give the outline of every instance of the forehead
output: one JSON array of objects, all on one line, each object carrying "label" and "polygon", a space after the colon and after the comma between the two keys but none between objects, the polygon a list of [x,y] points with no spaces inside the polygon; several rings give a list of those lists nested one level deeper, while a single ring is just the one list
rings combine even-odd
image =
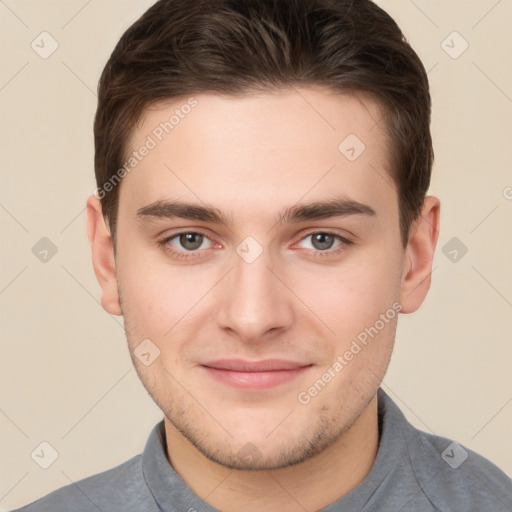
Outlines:
[{"label": "forehead", "polygon": [[[363,202],[376,204],[397,200],[388,167],[388,146],[379,105],[368,96],[341,94],[318,88],[293,88],[275,92],[239,95],[201,94],[180,97],[153,105],[147,109],[130,137],[126,159],[135,164],[123,180],[120,204],[124,195],[134,210],[150,202],[170,196],[248,208],[263,197],[270,198],[264,206],[269,207],[276,202],[293,204],[307,195],[308,199],[315,200],[332,192],[341,193]],[[133,151],[139,154],[136,162]]]},{"label": "forehead", "polygon": [[[217,135],[225,142],[230,142],[229,135],[234,135],[240,141],[257,133],[261,143],[276,142],[282,143],[287,140],[298,141],[301,135],[309,138],[312,145],[315,141],[315,134],[324,139],[329,132],[331,136],[325,142],[336,142],[347,128],[356,131],[361,138],[378,137],[383,126],[383,114],[381,106],[370,95],[360,91],[341,93],[328,88],[312,86],[305,88],[288,88],[278,89],[271,92],[252,92],[228,95],[211,93],[193,94],[156,102],[145,108],[135,129],[131,132],[127,142],[128,149],[135,149],[149,134],[159,143],[172,133],[176,134],[191,135],[185,125],[192,125],[196,142],[212,140]],[[280,133],[280,141],[275,141],[275,131],[280,124],[295,123],[299,118],[301,121],[294,130]],[[371,134],[376,127],[375,134]]]}]

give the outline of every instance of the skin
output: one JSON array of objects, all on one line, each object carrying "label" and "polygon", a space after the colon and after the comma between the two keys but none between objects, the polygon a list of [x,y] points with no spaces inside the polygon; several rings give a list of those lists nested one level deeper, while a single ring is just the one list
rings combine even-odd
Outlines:
[{"label": "skin", "polygon": [[[124,316],[129,350],[142,383],[164,413],[169,460],[176,471],[201,498],[220,510],[276,511],[319,510],[352,490],[366,477],[375,459],[379,441],[376,393],[391,358],[398,315],[387,323],[308,404],[299,403],[298,393],[309,389],[350,346],[357,335],[372,325],[396,303],[403,313],[412,313],[420,306],[429,290],[433,256],[438,238],[440,203],[434,196],[426,196],[420,218],[412,224],[406,249],[401,245],[397,193],[387,168],[388,151],[380,106],[363,95],[342,95],[321,88],[303,88],[240,96],[194,95],[199,104],[121,181],[115,257],[98,198],[91,196],[87,202],[88,228],[95,272],[102,288],[102,305],[109,313]],[[293,380],[265,390],[238,389],[213,379],[201,365],[210,360],[234,357],[249,360],[280,358],[312,365]],[[286,207],[334,198],[340,194],[372,207],[376,215],[352,215],[276,225],[274,217]],[[179,218],[137,218],[137,211],[157,200],[177,200],[211,205],[224,212],[229,222],[223,224]],[[147,110],[130,141],[131,150],[141,147],[151,131],[188,100],[176,98]],[[356,134],[367,148],[354,162],[349,161],[337,148],[348,134]],[[161,352],[147,367],[133,353],[143,339],[150,339]],[[263,252],[249,264],[235,250],[248,235],[255,239]],[[197,250],[175,237],[162,247],[157,243],[181,232],[199,232],[206,236]],[[348,245],[335,238],[322,246],[313,234],[332,232],[354,242]],[[186,260],[177,258],[171,251],[192,256]]]}]

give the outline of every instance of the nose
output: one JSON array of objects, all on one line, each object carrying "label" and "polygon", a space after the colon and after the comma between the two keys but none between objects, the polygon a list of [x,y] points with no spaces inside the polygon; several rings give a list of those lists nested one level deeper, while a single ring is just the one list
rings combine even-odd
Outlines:
[{"label": "nose", "polygon": [[233,268],[221,283],[221,287],[217,287],[218,321],[219,327],[245,342],[255,342],[267,340],[270,336],[274,336],[280,331],[286,331],[294,322],[293,295],[286,283],[286,278],[273,263],[269,251],[264,250],[254,261],[246,260],[237,253],[233,255]]}]

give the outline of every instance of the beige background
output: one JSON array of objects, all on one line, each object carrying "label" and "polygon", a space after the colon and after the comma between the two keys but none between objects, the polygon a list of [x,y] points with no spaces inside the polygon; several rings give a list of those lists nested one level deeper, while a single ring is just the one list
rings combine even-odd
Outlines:
[{"label": "beige background", "polygon": [[[163,417],[138,380],[127,351],[121,319],[107,314],[99,304],[100,291],[93,272],[85,227],[85,200],[94,188],[92,123],[96,105],[96,86],[101,71],[117,40],[128,26],[152,4],[152,0],[0,0],[2,63],[0,74],[0,95],[3,186],[0,191],[0,217],[4,249],[0,277],[0,300],[2,315],[2,356],[0,360],[0,510],[8,510],[33,500],[52,490],[121,463],[142,450],[151,427]],[[511,427],[512,423],[512,274],[510,266],[512,259],[512,76],[510,67],[512,6],[511,0],[383,0],[379,2],[397,21],[429,70],[434,107],[432,126],[436,157],[431,193],[442,199],[441,230],[430,295],[417,313],[400,317],[395,353],[383,388],[394,398],[410,420],[421,429],[452,438],[485,456],[512,475]],[[51,444],[60,456],[48,469],[42,469],[30,456],[43,440]],[[45,30],[58,42],[58,50],[43,60],[30,45]],[[43,263],[31,251],[42,237],[50,238],[58,252]],[[451,244],[442,250],[454,236],[469,249],[466,254],[450,261]],[[470,46],[457,58],[464,42],[451,32],[457,31]]]}]

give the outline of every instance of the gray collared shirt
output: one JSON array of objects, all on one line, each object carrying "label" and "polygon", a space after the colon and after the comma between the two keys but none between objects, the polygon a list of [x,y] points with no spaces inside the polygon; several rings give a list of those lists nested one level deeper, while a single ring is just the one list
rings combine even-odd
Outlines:
[{"label": "gray collared shirt", "polygon": [[[420,431],[411,425],[394,402],[383,390],[379,389],[378,398],[380,442],[377,457],[369,474],[355,489],[320,511],[327,512],[512,512],[512,481],[507,475],[485,458],[449,439]],[[60,488],[17,511],[21,512],[219,512],[195,494],[174,470],[167,458],[164,424],[163,419],[152,430],[142,453],[113,468]]]}]

